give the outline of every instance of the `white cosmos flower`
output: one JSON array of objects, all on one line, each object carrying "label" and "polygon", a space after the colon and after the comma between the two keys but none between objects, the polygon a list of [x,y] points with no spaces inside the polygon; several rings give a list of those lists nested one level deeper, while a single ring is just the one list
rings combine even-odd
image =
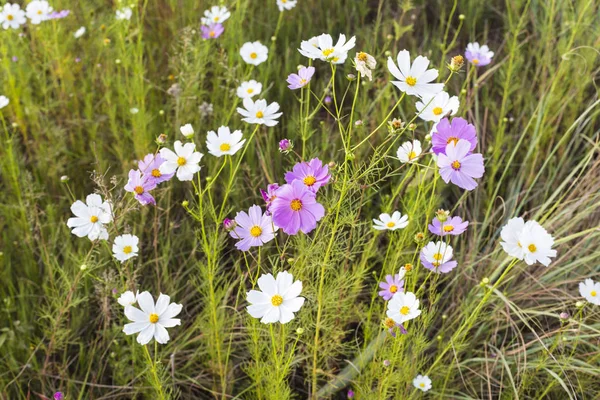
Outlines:
[{"label": "white cosmos flower", "polygon": [[204,10],[204,15],[201,19],[202,24],[206,25],[210,25],[216,23],[222,23],[229,18],[231,14],[226,7],[222,6],[213,6],[208,10]]},{"label": "white cosmos flower", "polygon": [[356,54],[354,61],[356,69],[360,73],[361,77],[367,76],[372,81],[372,71],[376,66],[376,61],[374,57],[364,52],[360,52]]},{"label": "white cosmos flower", "polygon": [[243,101],[244,108],[237,107],[237,112],[243,116],[242,120],[251,124],[263,124],[269,127],[277,125],[278,123],[277,119],[283,114],[278,112],[280,107],[278,103],[274,102],[267,105],[266,100],[260,99],[255,102],[249,98],[245,98]]},{"label": "white cosmos flower", "polygon": [[284,324],[290,321],[294,318],[294,313],[299,311],[304,303],[305,298],[299,296],[302,290],[302,281],[293,281],[293,275],[285,271],[277,274],[276,280],[271,274],[263,274],[258,280],[258,285],[261,291],[253,290],[247,293],[247,301],[251,304],[247,308],[250,315],[255,318],[261,318],[261,322],[265,324],[279,322]]},{"label": "white cosmos flower", "polygon": [[123,263],[123,262],[137,256],[139,250],[138,246],[139,242],[139,238],[137,236],[129,234],[126,234],[115,237],[112,249],[114,255],[116,259]]},{"label": "white cosmos flower", "polygon": [[595,282],[589,278],[579,284],[579,289],[581,296],[585,298],[589,302],[596,305],[600,305],[600,282]]},{"label": "white cosmos flower", "polygon": [[404,143],[398,148],[397,152],[397,156],[401,163],[411,163],[415,162],[417,158],[422,152],[421,142],[418,139],[413,141],[408,141]]},{"label": "white cosmos flower", "polygon": [[163,147],[160,151],[161,157],[166,161],[160,165],[159,169],[162,174],[171,174],[177,171],[177,178],[181,181],[189,181],[193,179],[194,174],[198,172],[202,168],[198,165],[204,154],[195,151],[195,143],[187,143],[183,146],[180,140],[174,143],[174,151]]},{"label": "white cosmos flower", "polygon": [[26,16],[25,11],[21,10],[19,5],[17,4],[6,3],[3,7],[0,13],[0,23],[5,30],[10,28],[14,29],[18,29],[22,25],[26,23]]},{"label": "white cosmos flower", "polygon": [[412,381],[414,387],[425,392],[431,389],[432,388],[432,384],[431,379],[427,376],[422,375],[418,375],[413,379],[413,383]]},{"label": "white cosmos flower", "polygon": [[29,19],[31,23],[35,25],[39,24],[43,21],[47,20],[53,9],[49,4],[48,1],[42,0],[34,0],[29,3],[26,8],[26,15]]},{"label": "white cosmos flower", "polygon": [[8,98],[6,96],[2,95],[0,97],[0,109],[1,109],[7,106],[10,102]]},{"label": "white cosmos flower", "polygon": [[206,143],[209,153],[217,157],[220,157],[224,155],[233,155],[243,147],[246,139],[242,140],[242,132],[238,130],[231,132],[229,127],[221,126],[216,133],[209,130]]},{"label": "white cosmos flower", "polygon": [[348,51],[354,47],[356,40],[354,36],[346,42],[346,36],[341,33],[336,44],[334,46],[332,36],[328,34],[323,34],[312,38],[307,41],[302,41],[299,51],[302,55],[311,59],[318,59],[324,61],[331,62],[335,64],[343,64],[347,57]]},{"label": "white cosmos flower", "polygon": [[500,243],[504,250],[508,255],[522,260],[524,256],[523,249],[519,242],[519,236],[523,229],[525,224],[524,219],[520,217],[516,217],[509,220],[506,225],[502,228],[501,233],[501,239],[504,240]]},{"label": "white cosmos flower", "polygon": [[267,60],[268,56],[268,48],[264,45],[258,41],[253,42],[247,42],[243,44],[240,50],[240,54],[243,60],[248,64],[255,65],[255,66],[260,64]]},{"label": "white cosmos flower", "polygon": [[129,7],[125,7],[116,11],[116,19],[119,20],[130,20],[132,16],[133,12],[131,8]]},{"label": "white cosmos flower", "polygon": [[180,131],[184,137],[189,139],[190,138],[194,135],[194,130],[191,124],[188,123],[180,127]]},{"label": "white cosmos flower", "polygon": [[294,8],[296,6],[297,0],[277,0],[277,5],[279,9],[279,11],[290,10]]},{"label": "white cosmos flower", "polygon": [[75,217],[69,218],[67,222],[67,227],[72,228],[72,234],[82,238],[86,236],[93,241],[97,239],[107,240],[109,235],[107,230],[103,225],[112,222],[112,208],[109,202],[103,202],[101,196],[97,194],[91,194],[86,197],[86,203],[78,200],[71,205],[71,210]]},{"label": "white cosmos flower", "polygon": [[451,260],[453,256],[453,248],[449,245],[444,242],[440,241],[435,242],[431,241],[422,249],[422,253],[426,260],[430,263],[437,267]]},{"label": "white cosmos flower", "polygon": [[374,223],[373,228],[377,230],[393,230],[405,228],[408,224],[408,216],[406,215],[402,216],[399,211],[395,211],[391,216],[389,214],[385,213],[380,214],[379,219],[380,220],[374,219],[373,220]]},{"label": "white cosmos flower", "polygon": [[125,307],[130,306],[136,303],[137,301],[137,296],[139,295],[139,291],[138,290],[135,294],[131,291],[126,291],[121,294],[117,301],[121,306]]},{"label": "white cosmos flower", "polygon": [[392,318],[398,325],[417,317],[421,314],[421,310],[419,310],[419,301],[413,292],[403,292],[397,291],[388,303],[387,314],[386,312],[387,317]]},{"label": "white cosmos flower", "polygon": [[159,343],[164,344],[168,342],[170,338],[166,329],[181,324],[180,319],[174,319],[182,310],[182,304],[170,303],[170,297],[161,293],[155,304],[152,296],[149,292],[145,291],[137,295],[137,301],[141,310],[131,305],[125,306],[125,314],[129,320],[134,321],[124,326],[123,332],[128,335],[138,333],[137,342],[142,345],[149,343],[153,338]]},{"label": "white cosmos flower", "polygon": [[249,80],[251,81],[246,81],[241,83],[241,84],[237,89],[237,96],[242,99],[251,98],[256,95],[260,94],[262,90],[262,84],[254,80]]},{"label": "white cosmos flower", "polygon": [[417,56],[411,66],[410,58],[410,54],[407,50],[403,50],[398,53],[397,60],[398,66],[391,57],[388,57],[387,65],[390,72],[398,81],[392,81],[393,84],[408,95],[412,95],[421,97],[432,96],[443,90],[444,83],[430,83],[438,77],[438,71],[435,69],[427,69],[429,65],[429,59],[423,56]]},{"label": "white cosmos flower", "polygon": [[430,96],[423,97],[422,101],[416,102],[417,113],[422,120],[429,121],[438,122],[448,114],[455,115],[459,107],[459,100],[457,96],[450,97],[448,93],[443,91],[432,97]]},{"label": "white cosmos flower", "polygon": [[83,36],[86,32],[86,28],[83,26],[82,26],[75,32],[74,32],[73,36],[77,39]]},{"label": "white cosmos flower", "polygon": [[529,265],[539,262],[545,266],[549,265],[551,261],[550,257],[556,257],[556,250],[552,250],[554,239],[540,224],[535,221],[529,221],[525,223],[523,219],[519,217],[513,218],[502,228],[501,233],[502,242],[500,243],[506,253],[510,256],[523,260]]}]

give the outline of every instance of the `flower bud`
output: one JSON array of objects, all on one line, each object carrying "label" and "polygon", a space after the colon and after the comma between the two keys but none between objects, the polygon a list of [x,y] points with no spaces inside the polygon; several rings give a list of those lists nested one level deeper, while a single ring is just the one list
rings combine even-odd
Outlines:
[{"label": "flower bud", "polygon": [[407,273],[411,271],[414,267],[413,264],[409,263],[405,263],[403,267],[404,269]]},{"label": "flower bud", "polygon": [[450,213],[449,211],[441,209],[439,209],[438,211],[437,209],[436,215],[437,219],[441,222],[444,222],[448,220]]},{"label": "flower bud", "polygon": [[279,143],[279,151],[282,153],[286,154],[290,152],[293,148],[293,143],[288,139],[282,139]]},{"label": "flower bud", "polygon": [[480,284],[482,287],[488,285],[490,281],[489,278],[485,277],[481,280]]},{"label": "flower bud", "polygon": [[412,131],[413,131],[417,128],[417,124],[413,123],[409,124],[408,129]]},{"label": "flower bud", "polygon": [[559,316],[561,318],[559,319],[565,320],[569,319],[570,316],[569,313],[565,312],[561,312]]},{"label": "flower bud", "polygon": [[300,327],[301,328],[297,328],[296,330],[296,334],[298,335],[302,335],[304,333],[304,329]]},{"label": "flower bud", "polygon": [[388,367],[392,364],[391,363],[390,361],[386,359],[386,360],[383,361],[383,365],[384,367]]},{"label": "flower bud", "polygon": [[330,105],[332,103],[332,99],[331,96],[327,95],[326,97],[325,95],[324,102],[326,105]]},{"label": "flower bud", "polygon": [[157,137],[156,142],[156,143],[160,145],[165,143],[167,139],[167,135],[165,134],[161,134]]},{"label": "flower bud", "polygon": [[576,307],[578,308],[582,308],[584,306],[584,302],[580,301],[577,301],[575,304]]},{"label": "flower bud", "polygon": [[80,267],[80,268],[81,271],[85,271],[87,269],[87,265],[86,264],[82,264]]},{"label": "flower bud", "polygon": [[225,218],[223,221],[223,228],[224,226],[225,230],[230,231],[234,229],[237,225],[236,221],[228,218]]},{"label": "flower bud", "polygon": [[60,181],[61,183],[65,183],[69,181],[69,177],[66,175],[64,175],[60,177]]},{"label": "flower bud", "polygon": [[464,60],[463,56],[459,55],[452,57],[449,67],[450,71],[456,72],[460,70],[464,64]]},{"label": "flower bud", "polygon": [[191,124],[188,123],[180,127],[180,131],[183,135],[185,138],[190,139],[194,134],[194,130]]},{"label": "flower bud", "polygon": [[464,14],[460,14],[459,16],[459,20],[464,20],[466,18]]},{"label": "flower bud", "polygon": [[355,126],[358,127],[359,127],[363,125],[363,121],[362,120],[359,120],[355,121]]},{"label": "flower bud", "polygon": [[354,81],[356,79],[356,75],[352,74],[347,74],[347,76],[346,76],[349,81]]},{"label": "flower bud", "polygon": [[187,208],[189,205],[189,201],[185,200],[183,201],[181,202],[183,203],[181,203],[184,208]]},{"label": "flower bud", "polygon": [[414,237],[414,241],[417,243],[422,243],[425,239],[425,235],[421,232],[417,232]]}]

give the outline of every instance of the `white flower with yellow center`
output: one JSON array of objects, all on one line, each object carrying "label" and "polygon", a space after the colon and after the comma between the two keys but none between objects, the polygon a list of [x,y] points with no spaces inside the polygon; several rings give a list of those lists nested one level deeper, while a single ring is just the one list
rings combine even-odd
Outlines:
[{"label": "white flower with yellow center", "polygon": [[444,83],[432,83],[438,76],[438,71],[435,69],[428,69],[430,61],[426,57],[418,56],[411,65],[410,58],[410,53],[406,50],[401,50],[397,57],[397,66],[391,57],[388,57],[387,65],[390,72],[397,80],[391,83],[408,95],[412,95],[421,97],[434,96],[443,90]]},{"label": "white flower with yellow center", "polygon": [[253,42],[248,42],[244,43],[240,49],[240,54],[243,60],[248,64],[257,66],[267,60],[268,56],[268,48],[264,45],[258,41]]},{"label": "white flower with yellow center", "polygon": [[285,10],[289,10],[293,9],[296,5],[297,4],[297,0],[277,0],[277,5],[279,9],[279,11],[283,12]]},{"label": "white flower with yellow center", "polygon": [[340,34],[339,38],[336,44],[334,46],[332,36],[328,34],[323,34],[317,37],[314,37],[306,41],[302,41],[299,51],[302,55],[311,59],[316,59],[337,64],[343,64],[347,58],[348,53],[355,45],[356,40],[354,36],[347,41],[345,34]]},{"label": "white flower with yellow center", "polygon": [[500,243],[506,253],[510,256],[523,260],[529,265],[539,262],[545,266],[549,265],[551,261],[550,257],[556,257],[556,250],[551,249],[554,243],[553,237],[536,221],[529,221],[525,223],[523,219],[519,218],[513,218],[502,228],[501,233],[502,242]]},{"label": "white flower with yellow center", "polygon": [[421,314],[421,310],[419,310],[419,302],[414,293],[397,291],[388,303],[386,316],[394,320],[398,325],[417,317]]},{"label": "white flower with yellow center", "polygon": [[379,220],[373,218],[373,228],[377,230],[395,230],[405,228],[408,224],[408,216],[406,215],[402,216],[399,211],[395,211],[391,216],[389,214],[385,213],[380,214]]},{"label": "white flower with yellow center", "polygon": [[361,77],[367,77],[372,81],[372,70],[374,70],[376,66],[376,61],[374,57],[364,52],[358,52],[355,57],[354,62],[355,60],[355,66],[358,72],[360,73]]},{"label": "white flower with yellow center", "polygon": [[91,194],[86,197],[86,203],[79,200],[72,204],[71,211],[76,216],[67,220],[67,227],[72,228],[72,233],[79,237],[87,237],[93,241],[97,239],[104,240],[108,239],[108,232],[104,225],[109,223],[113,220],[112,213],[112,208],[110,202],[103,202],[101,196],[97,194]]},{"label": "white flower with yellow center", "polygon": [[426,121],[438,122],[443,118],[449,115],[455,115],[459,108],[460,103],[457,96],[450,97],[448,93],[443,91],[434,96],[423,97],[422,101],[418,101],[416,104],[417,113],[420,118]]},{"label": "white flower with yellow center", "polygon": [[124,291],[120,296],[117,300],[117,301],[121,306],[125,307],[130,306],[136,303],[137,301],[137,296],[139,295],[139,291],[138,290],[136,294],[131,291]]},{"label": "white flower with yellow center", "polygon": [[49,4],[48,1],[42,0],[34,0],[29,3],[26,8],[26,15],[29,19],[31,23],[35,25],[39,24],[43,21],[47,20],[53,9]]},{"label": "white flower with yellow center", "polygon": [[229,18],[231,14],[226,7],[222,6],[213,6],[208,10],[204,10],[204,15],[201,19],[202,24],[206,25],[210,25],[216,23],[222,23]]},{"label": "white flower with yellow center", "polygon": [[209,153],[217,157],[220,157],[224,155],[233,155],[243,147],[246,139],[242,140],[242,132],[238,130],[231,132],[229,128],[225,126],[220,126],[216,134],[214,131],[209,131],[208,134],[206,143]]},{"label": "white flower with yellow center", "polygon": [[579,289],[581,296],[585,298],[589,302],[596,305],[600,305],[600,282],[595,282],[589,278],[579,284]]},{"label": "white flower with yellow center", "polygon": [[17,4],[6,3],[3,7],[0,13],[0,23],[5,30],[10,28],[14,29],[18,29],[22,25],[26,23],[26,16],[25,11],[21,10],[20,6]]},{"label": "white flower with yellow center", "polygon": [[421,375],[417,375],[413,380],[413,386],[418,389],[424,392],[429,391],[432,387],[432,383],[431,379],[427,376]]},{"label": "white flower with yellow center", "polygon": [[161,174],[171,174],[177,172],[177,178],[181,181],[189,181],[193,179],[194,174],[201,170],[199,163],[204,154],[195,151],[195,143],[187,143],[183,146],[180,140],[174,143],[174,151],[163,147],[160,151],[160,155],[166,161],[158,167]]},{"label": "white flower with yellow center", "polygon": [[126,234],[115,237],[112,249],[115,258],[122,263],[138,255],[139,247],[138,249],[139,239],[137,236],[129,234]]},{"label": "white flower with yellow center", "polygon": [[153,338],[159,343],[166,344],[170,338],[166,328],[170,328],[181,324],[180,319],[174,319],[182,310],[182,304],[170,303],[170,297],[161,293],[155,304],[152,295],[146,291],[137,295],[137,301],[141,310],[131,305],[125,306],[125,314],[129,320],[134,321],[124,326],[123,332],[128,335],[138,333],[137,342],[142,345],[149,343]]},{"label": "white flower with yellow center", "polygon": [[262,90],[262,84],[254,80],[249,80],[251,81],[246,81],[241,83],[236,92],[237,96],[242,99],[251,98],[255,96],[260,94]]},{"label": "white flower with yellow center", "polygon": [[525,223],[522,217],[516,217],[509,220],[506,225],[502,228],[501,232],[501,236],[502,242],[500,243],[504,250],[508,255],[522,260],[524,256],[523,250],[521,245],[519,242],[519,237],[524,227]]},{"label": "white flower with yellow center", "polygon": [[291,321],[294,317],[294,313],[299,311],[304,303],[305,298],[299,296],[302,290],[302,281],[293,281],[293,275],[285,271],[277,274],[276,280],[271,274],[262,275],[258,280],[258,285],[261,291],[253,290],[247,293],[247,300],[250,304],[247,308],[250,315],[255,318],[261,318],[261,322],[265,324],[279,322],[283,324]]},{"label": "white flower with yellow center", "polygon": [[422,250],[422,254],[425,259],[435,267],[437,267],[448,262],[452,259],[453,255],[453,248],[445,243],[446,242],[438,241],[436,242],[429,242]]},{"label": "white flower with yellow center", "polygon": [[278,103],[274,102],[270,104],[267,104],[266,100],[260,99],[255,102],[249,98],[245,98],[243,101],[244,108],[237,107],[237,112],[243,116],[242,121],[252,124],[263,124],[269,127],[277,125],[278,123],[277,119],[283,114],[278,112],[280,107]]},{"label": "white flower with yellow center", "polygon": [[408,141],[404,143],[398,148],[397,152],[397,156],[400,162],[405,163],[411,163],[415,162],[422,152],[421,142],[418,139],[413,141]]}]

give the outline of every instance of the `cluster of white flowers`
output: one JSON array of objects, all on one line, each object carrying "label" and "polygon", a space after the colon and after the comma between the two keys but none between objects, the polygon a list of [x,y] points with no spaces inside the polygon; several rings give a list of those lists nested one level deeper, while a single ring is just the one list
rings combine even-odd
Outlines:
[{"label": "cluster of white flowers", "polygon": [[48,20],[53,10],[53,9],[46,0],[32,0],[27,6],[25,10],[22,10],[19,4],[5,3],[0,12],[0,23],[4,29],[17,29],[26,23],[29,18],[30,24],[37,25],[44,21]]}]

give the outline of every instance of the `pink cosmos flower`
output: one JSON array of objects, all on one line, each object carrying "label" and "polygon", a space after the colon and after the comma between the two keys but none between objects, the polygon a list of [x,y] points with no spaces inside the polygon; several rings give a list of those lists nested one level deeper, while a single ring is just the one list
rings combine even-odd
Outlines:
[{"label": "pink cosmos flower", "polygon": [[387,301],[391,299],[398,291],[403,291],[404,281],[401,279],[399,274],[394,275],[385,275],[386,282],[380,282],[379,286],[382,290],[378,293],[383,299]]},{"label": "pink cosmos flower", "polygon": [[273,226],[273,222],[271,217],[265,214],[263,215],[261,208],[254,204],[247,213],[243,211],[238,212],[235,217],[236,227],[230,232],[230,236],[239,240],[235,245],[239,250],[246,251],[253,247],[258,247],[274,239],[277,227]]},{"label": "pink cosmos flower", "polygon": [[148,192],[156,187],[156,183],[152,181],[139,170],[133,170],[133,169],[129,171],[129,179],[127,184],[124,189],[129,192],[134,193],[135,197],[140,203],[142,205],[152,204],[155,205],[156,203],[154,197]]},{"label": "pink cosmos flower", "polygon": [[329,181],[331,177],[328,171],[328,165],[323,165],[322,161],[317,158],[313,158],[310,162],[302,162],[298,163],[294,166],[292,171],[285,174],[285,181],[289,184],[295,181],[300,181],[310,190],[316,193],[320,187],[326,185]]},{"label": "pink cosmos flower", "polygon": [[287,234],[294,235],[301,231],[304,233],[308,233],[316,227],[317,223],[324,215],[325,211],[323,206],[316,201],[316,194],[310,190],[299,180],[295,180],[288,184],[284,185],[276,191],[276,198],[272,201],[270,209],[273,216],[273,221],[275,225],[281,228]]},{"label": "pink cosmos flower", "polygon": [[441,223],[437,217],[433,219],[432,223],[428,227],[430,232],[434,234],[439,236],[452,235],[459,235],[463,233],[467,228],[470,222],[466,221],[463,221],[460,217],[456,216],[451,218]]},{"label": "pink cosmos flower", "polygon": [[445,154],[441,153],[438,156],[437,164],[440,169],[440,174],[445,183],[451,182],[463,189],[470,191],[477,187],[477,183],[473,178],[480,178],[483,176],[485,168],[484,169],[483,156],[480,154],[470,154],[471,144],[469,141],[461,139],[456,144],[450,143],[446,145]]},{"label": "pink cosmos flower", "polygon": [[219,37],[224,31],[224,27],[222,24],[218,23],[212,23],[214,24],[207,25],[203,25],[201,26],[202,36],[203,39],[215,39]]},{"label": "pink cosmos flower", "polygon": [[475,127],[464,119],[459,117],[450,120],[447,118],[442,119],[436,126],[436,131],[431,135],[432,149],[435,154],[445,153],[446,146],[451,143],[455,144],[461,139],[469,141],[470,145],[469,153],[473,151],[477,144],[477,139]]},{"label": "pink cosmos flower", "polygon": [[271,204],[276,197],[276,192],[279,188],[279,187],[278,183],[272,183],[274,184],[269,184],[266,191],[262,189],[260,189],[261,196],[262,196],[266,203],[266,214],[271,216],[270,209]]},{"label": "pink cosmos flower", "polygon": [[289,84],[288,88],[293,89],[291,90],[299,89],[305,86],[310,82],[315,71],[315,68],[311,66],[312,67],[303,67],[299,69],[298,74],[293,73],[288,76],[287,81]]},{"label": "pink cosmos flower", "polygon": [[143,160],[138,161],[138,166],[140,170],[143,174],[149,181],[153,181],[157,185],[163,182],[170,180],[174,175],[174,173],[169,174],[165,174],[161,173],[159,168],[165,161],[158,152],[156,155],[152,154],[147,154]]}]

